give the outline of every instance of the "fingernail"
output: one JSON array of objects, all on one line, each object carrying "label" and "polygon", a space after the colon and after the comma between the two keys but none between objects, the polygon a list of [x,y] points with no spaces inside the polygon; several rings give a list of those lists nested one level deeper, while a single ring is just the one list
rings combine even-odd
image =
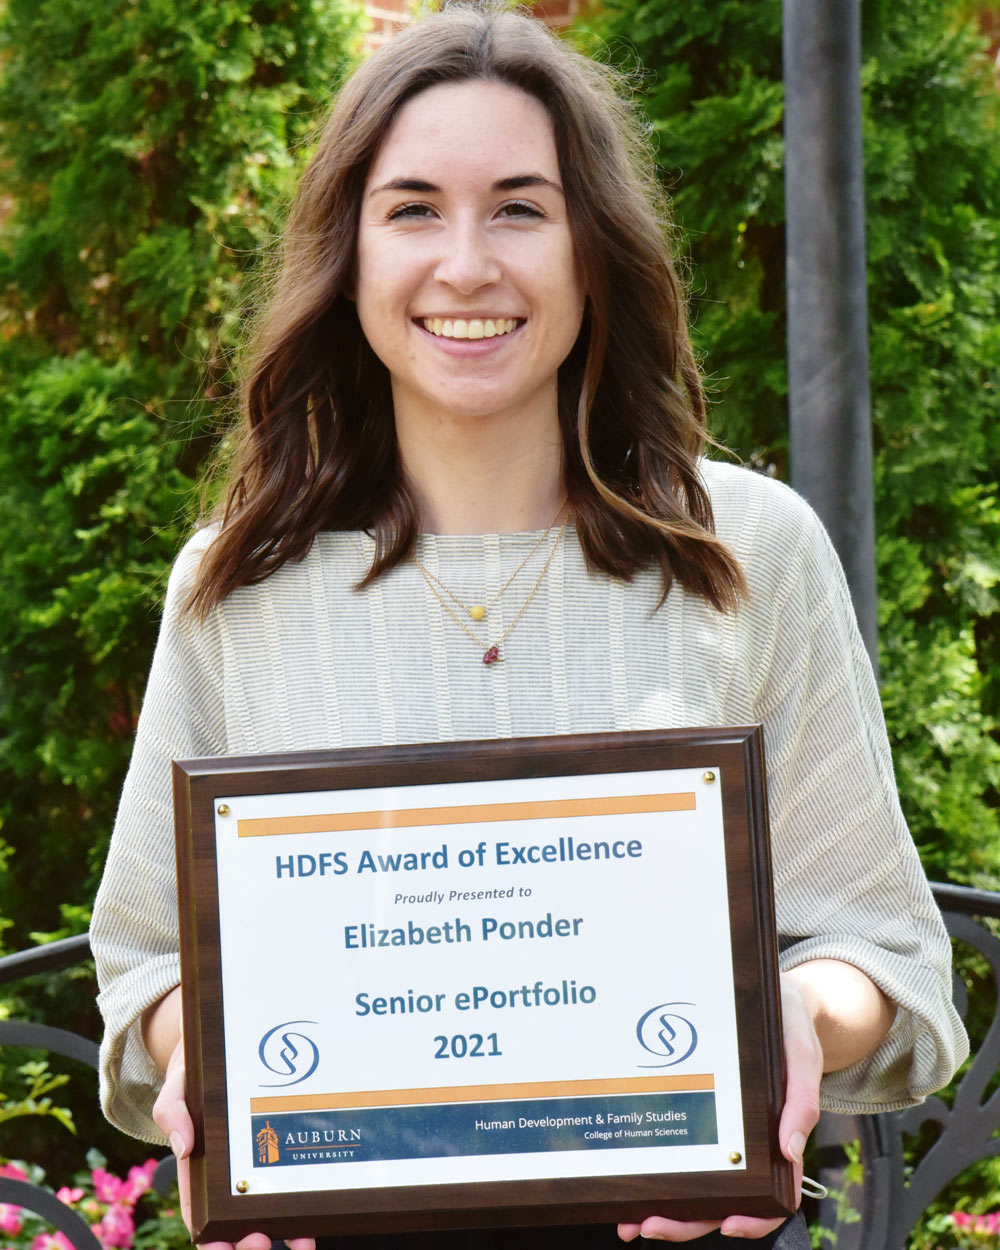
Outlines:
[{"label": "fingernail", "polygon": [[801,1163],[803,1158],[803,1154],[806,1143],[806,1137],[800,1132],[796,1131],[790,1136],[788,1144],[788,1152],[794,1162]]},{"label": "fingernail", "polygon": [[169,1140],[169,1144],[172,1151],[177,1158],[183,1157],[185,1147],[183,1139],[177,1131],[170,1134]]}]

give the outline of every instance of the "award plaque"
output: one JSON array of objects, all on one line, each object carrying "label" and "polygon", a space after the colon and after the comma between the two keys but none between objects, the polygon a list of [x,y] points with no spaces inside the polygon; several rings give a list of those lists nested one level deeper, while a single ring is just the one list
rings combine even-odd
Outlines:
[{"label": "award plaque", "polygon": [[235,1240],[256,1229],[275,1237],[470,1227],[640,1221],[653,1213],[681,1219],[787,1215],[796,1207],[791,1170],[776,1146],[784,1075],[761,729],[738,727],[481,741],[177,762],[174,767],[186,1071],[197,1145],[190,1163],[194,1240]]}]

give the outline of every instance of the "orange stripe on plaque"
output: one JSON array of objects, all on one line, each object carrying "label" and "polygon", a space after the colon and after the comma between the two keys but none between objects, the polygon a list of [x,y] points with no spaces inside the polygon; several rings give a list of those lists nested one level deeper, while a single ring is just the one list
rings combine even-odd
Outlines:
[{"label": "orange stripe on plaque", "polygon": [[387,1106],[494,1101],[647,1093],[714,1090],[713,1073],[637,1078],[620,1078],[448,1087],[441,1087],[256,1097],[250,1100],[252,1113],[353,1109]]},{"label": "orange stripe on plaque", "polygon": [[363,830],[592,816],[608,816],[696,810],[696,797],[693,791],[667,794],[609,796],[588,798],[543,800],[444,807],[239,819],[238,837],[271,836],[289,834],[331,833]]}]

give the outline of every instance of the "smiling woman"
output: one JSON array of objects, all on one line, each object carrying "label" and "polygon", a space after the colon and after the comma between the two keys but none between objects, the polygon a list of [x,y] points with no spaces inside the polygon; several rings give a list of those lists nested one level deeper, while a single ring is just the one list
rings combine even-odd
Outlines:
[{"label": "smiling woman", "polygon": [[357,248],[357,313],[366,340],[390,374],[398,450],[404,475],[414,487],[424,528],[446,533],[464,525],[463,511],[475,504],[480,525],[495,528],[482,509],[483,483],[467,478],[467,499],[456,498],[452,482],[439,492],[433,465],[460,458],[495,473],[512,455],[524,469],[509,486],[517,490],[514,528],[533,529],[546,524],[559,506],[562,488],[557,375],[580,334],[585,303],[551,121],[538,99],[500,82],[472,81],[435,86],[410,99],[397,115],[369,173],[361,208]]},{"label": "smiling woman", "polygon": [[[746,586],[741,565],[713,532],[711,503],[696,462],[704,447],[705,399],[687,331],[685,302],[669,246],[668,214],[653,171],[652,153],[612,71],[576,54],[535,20],[461,3],[412,25],[370,58],[344,87],[302,183],[288,225],[275,296],[260,327],[248,371],[244,437],[218,538],[207,553],[191,597],[199,616],[229,593],[304,555],[321,530],[371,529],[376,549],[365,585],[408,557],[419,532],[513,532],[550,524],[559,495],[567,497],[582,550],[592,567],[626,579],[651,564],[659,569],[665,590],[676,580],[721,609],[735,608]],[[521,439],[508,446],[513,420],[480,422],[480,449],[458,466],[471,444],[438,439],[451,467],[442,492],[400,450],[393,387],[405,377],[379,351],[413,355],[404,374],[422,375],[429,358],[415,349],[424,334],[448,340],[457,352],[449,367],[460,374],[471,349],[455,332],[456,323],[485,322],[502,318],[510,341],[499,353],[484,345],[476,379],[487,414],[503,390],[500,361],[509,359],[537,404],[547,381],[553,446],[544,471]],[[433,263],[433,282],[403,314],[400,285]],[[538,480],[559,458],[558,480],[539,491]],[[372,290],[359,289],[360,268],[367,264]]]},{"label": "smiling woman", "polygon": [[[649,150],[611,72],[582,58],[527,16],[460,3],[416,22],[367,61],[342,91],[292,210],[274,298],[259,327],[247,371],[242,439],[224,503],[178,558],[92,931],[106,1025],[101,1090],[106,1114],[128,1132],[169,1140],[184,1166],[195,1136],[184,1097],[170,773],[172,760],[416,742],[761,723],[766,741],[788,1083],[777,1137],[796,1174],[820,1105],[855,1113],[905,1106],[945,1083],[965,1053],[961,1026],[950,1002],[950,949],[896,800],[877,691],[831,544],[805,503],[776,482],[706,458],[705,404]],[[680,1223],[652,1214],[618,1234],[717,1246],[733,1235],[789,1250],[810,1244],[801,1217],[782,1224],[733,1213],[720,1223]],[[404,1237],[405,1247],[584,1248],[613,1244],[613,1229],[555,1228]],[[491,947],[503,948],[520,918],[497,905]],[[534,937],[566,925],[558,911],[536,913]],[[457,1064],[466,1037],[437,1038]],[[254,1233],[239,1250],[262,1250],[268,1239]]]}]

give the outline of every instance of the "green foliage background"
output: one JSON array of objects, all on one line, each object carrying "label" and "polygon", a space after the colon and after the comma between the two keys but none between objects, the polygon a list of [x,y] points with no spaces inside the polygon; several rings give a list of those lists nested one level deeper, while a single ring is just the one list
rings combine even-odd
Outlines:
[{"label": "green foliage background", "polygon": [[[0,880],[0,922],[9,948],[85,926],[128,754],[155,631],[164,572],[197,508],[196,484],[230,407],[231,363],[250,280],[268,255],[313,122],[358,48],[359,12],[350,0],[9,0],[0,2],[0,164],[13,212],[0,227],[0,363],[4,391],[0,438]],[[904,805],[932,876],[999,886],[1000,548],[998,378],[1000,355],[1000,156],[998,105],[965,0],[865,0],[864,88],[883,693]],[[713,381],[716,431],[748,461],[786,477],[780,0],[616,0],[578,36],[601,55],[646,66],[642,95],[691,258],[697,342]],[[48,978],[26,988],[7,1007],[92,1031],[89,978],[75,995]]]},{"label": "green foliage background", "polygon": [[3,836],[11,852],[0,886],[0,913],[16,922],[18,945],[33,931],[59,927],[59,902],[87,904],[95,888],[139,706],[156,628],[163,573],[198,505],[193,485],[227,408],[230,364],[246,279],[273,244],[300,148],[356,47],[358,10],[343,0],[10,0],[0,28],[5,68],[0,90],[3,157],[16,206],[0,250],[5,408],[0,435],[0,574],[6,601],[0,624],[0,697]]},{"label": "green foliage background", "polygon": [[[0,922],[9,948],[85,928],[127,761],[155,635],[165,572],[198,508],[196,482],[230,406],[230,359],[238,343],[247,283],[273,247],[303,147],[342,75],[360,50],[361,10],[350,0],[9,0],[0,10],[0,167],[14,207],[0,235],[0,362],[4,394],[0,433],[0,771]],[[5,1007],[95,1035],[91,978],[84,976],[76,993],[52,977],[27,985]]]},{"label": "green foliage background", "polygon": [[[1000,454],[1000,101],[969,4],[934,0],[865,0],[863,81],[882,694],[903,804],[930,877],[996,888],[1000,883],[1000,740],[1000,507],[997,496]],[[787,478],[781,43],[780,0],[694,0],[681,6],[656,0],[610,0],[584,31],[584,46],[631,68],[640,63],[639,95],[654,131],[658,157],[690,255],[696,342],[716,392],[714,432],[747,460]]]}]

